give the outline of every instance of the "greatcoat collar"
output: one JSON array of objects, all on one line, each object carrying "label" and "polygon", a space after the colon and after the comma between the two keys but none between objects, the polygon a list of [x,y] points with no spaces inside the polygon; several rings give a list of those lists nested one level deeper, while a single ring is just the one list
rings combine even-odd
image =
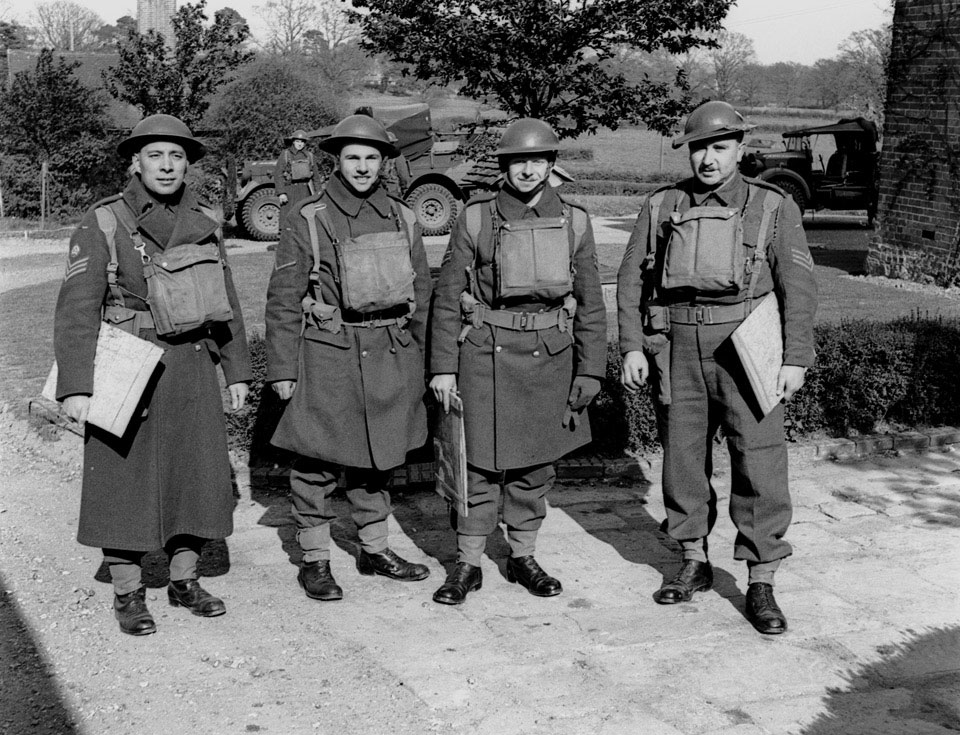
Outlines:
[{"label": "greatcoat collar", "polygon": [[392,214],[390,199],[378,181],[370,192],[365,196],[358,196],[342,179],[338,170],[330,178],[326,186],[326,195],[347,217],[356,218],[364,204],[368,204],[384,219]]}]

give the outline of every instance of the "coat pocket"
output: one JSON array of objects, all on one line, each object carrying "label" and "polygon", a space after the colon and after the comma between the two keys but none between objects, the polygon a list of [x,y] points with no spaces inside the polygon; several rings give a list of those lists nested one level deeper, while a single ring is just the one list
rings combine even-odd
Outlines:
[{"label": "coat pocket", "polygon": [[570,347],[573,343],[573,336],[567,332],[562,332],[558,329],[548,329],[541,332],[540,335],[548,354],[555,355]]},{"label": "coat pocket", "polygon": [[308,323],[304,330],[303,337],[307,341],[329,345],[344,350],[349,349],[351,345],[351,340],[346,329],[342,329],[337,333],[326,330],[322,330]]}]

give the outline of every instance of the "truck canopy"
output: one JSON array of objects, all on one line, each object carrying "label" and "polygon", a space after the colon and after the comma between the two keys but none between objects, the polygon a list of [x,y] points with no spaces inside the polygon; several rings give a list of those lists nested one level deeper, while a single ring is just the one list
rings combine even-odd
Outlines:
[{"label": "truck canopy", "polygon": [[862,117],[848,119],[842,119],[835,123],[819,126],[793,129],[783,133],[782,137],[786,139],[812,135],[828,134],[839,135],[853,134],[858,135],[869,135],[875,143],[879,137],[876,124]]}]

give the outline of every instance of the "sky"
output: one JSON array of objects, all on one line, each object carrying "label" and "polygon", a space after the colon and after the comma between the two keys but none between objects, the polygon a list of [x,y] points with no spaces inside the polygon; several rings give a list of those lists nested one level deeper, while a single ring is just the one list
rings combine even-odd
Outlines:
[{"label": "sky", "polygon": [[[891,0],[738,0],[727,16],[726,30],[744,34],[753,40],[759,63],[792,62],[811,64],[817,60],[836,56],[839,44],[854,31],[877,28],[890,18]],[[97,13],[104,21],[111,24],[124,15],[136,16],[136,0],[73,0]],[[248,21],[255,37],[262,24],[255,9],[264,4],[266,0],[207,0],[206,10],[209,16],[222,7],[232,7]],[[20,0],[14,4],[19,8],[30,8],[34,3]],[[13,0],[0,0],[0,7],[13,7]],[[19,9],[9,14],[24,15]]]}]

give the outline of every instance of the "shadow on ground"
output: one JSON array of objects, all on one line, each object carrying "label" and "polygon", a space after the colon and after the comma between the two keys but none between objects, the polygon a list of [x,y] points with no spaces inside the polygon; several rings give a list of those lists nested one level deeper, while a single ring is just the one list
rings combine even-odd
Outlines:
[{"label": "shadow on ground", "polygon": [[55,684],[54,673],[23,617],[17,603],[7,591],[7,584],[0,575],[0,733],[34,733],[38,735],[72,735],[81,731],[62,700]]},{"label": "shadow on ground", "polygon": [[800,731],[800,735],[854,735],[876,733],[960,732],[960,625],[921,633],[911,632],[906,642],[879,648],[880,660],[847,673],[848,686],[828,690],[824,712]]}]

